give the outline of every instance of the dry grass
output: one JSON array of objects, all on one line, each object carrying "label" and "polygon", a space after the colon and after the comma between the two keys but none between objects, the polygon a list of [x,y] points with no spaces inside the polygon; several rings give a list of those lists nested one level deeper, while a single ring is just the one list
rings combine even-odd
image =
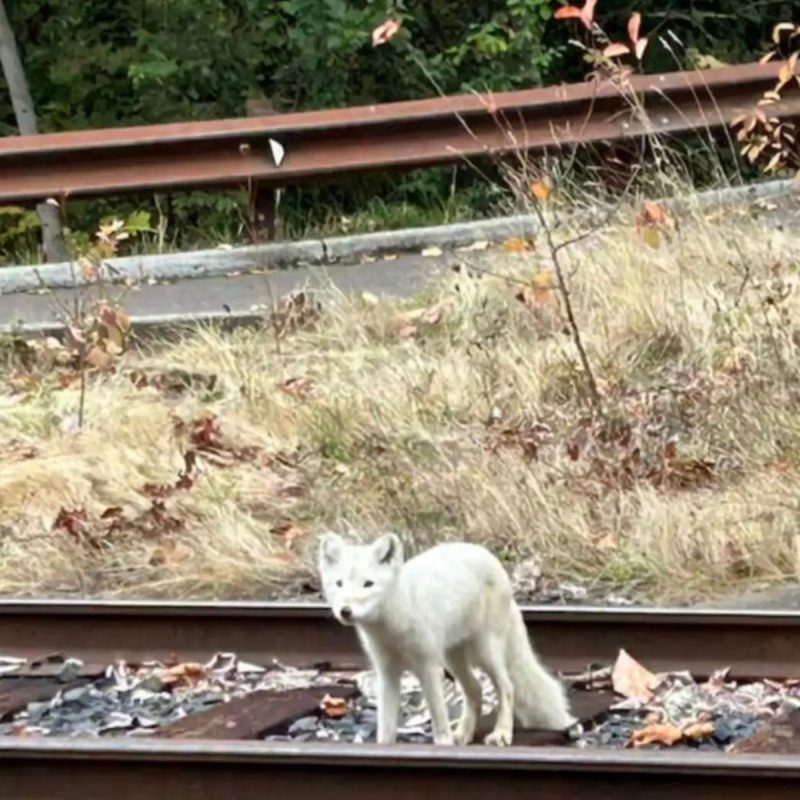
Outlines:
[{"label": "dry grass", "polygon": [[[126,355],[116,375],[91,377],[83,433],[65,433],[61,421],[78,406],[77,383],[59,389],[58,370],[27,367],[9,351],[0,401],[0,441],[5,442],[0,475],[0,591],[7,593],[201,597],[268,596],[308,579],[316,533],[329,526],[351,528],[367,536],[387,528],[400,530],[414,547],[449,538],[484,542],[510,561],[537,554],[552,579],[628,588],[634,584],[641,597],[673,602],[717,594],[744,583],[780,581],[798,575],[800,408],[798,404],[798,243],[746,216],[728,212],[716,218],[695,216],[654,250],[645,247],[630,222],[600,234],[566,255],[577,313],[604,400],[603,413],[592,412],[554,294],[545,290],[521,303],[518,285],[492,276],[453,275],[411,304],[328,294],[317,324],[289,334],[277,345],[271,328],[224,333],[207,329]],[[170,368],[214,374],[217,383],[171,391],[130,379],[131,368],[161,374]],[[548,267],[544,252],[488,255],[493,271],[526,280]],[[175,484],[189,449],[199,450],[189,487],[156,490],[146,484]],[[211,444],[191,429],[191,420],[217,417]],[[407,316],[411,308],[435,308],[421,319]]]}]

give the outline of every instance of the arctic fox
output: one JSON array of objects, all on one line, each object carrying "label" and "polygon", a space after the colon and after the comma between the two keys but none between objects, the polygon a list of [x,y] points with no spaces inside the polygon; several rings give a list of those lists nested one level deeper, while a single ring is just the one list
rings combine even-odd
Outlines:
[{"label": "arctic fox", "polygon": [[[563,685],[542,666],[529,642],[521,613],[514,600],[510,581],[500,562],[484,547],[466,543],[440,544],[404,563],[402,544],[397,534],[386,534],[369,545],[350,545],[339,536],[329,532],[320,541],[319,565],[324,595],[339,623],[353,625],[378,677],[378,743],[389,744],[396,740],[400,698],[400,679],[404,669],[415,673],[420,682],[431,713],[434,738],[436,744],[468,744],[474,739],[482,703],[481,686],[472,668],[485,670],[496,688],[498,699],[497,724],[483,742],[504,747],[512,742],[514,716],[523,726],[566,730],[576,721],[570,714]],[[464,696],[463,711],[454,735],[450,730],[443,685],[444,668],[459,682]]]}]

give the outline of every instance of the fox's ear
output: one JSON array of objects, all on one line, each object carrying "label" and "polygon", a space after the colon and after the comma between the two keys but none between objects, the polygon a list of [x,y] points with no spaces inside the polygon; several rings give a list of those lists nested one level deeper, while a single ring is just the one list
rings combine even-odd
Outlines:
[{"label": "fox's ear", "polygon": [[338,562],[342,554],[345,544],[341,536],[334,533],[326,533],[320,538],[319,555],[319,560],[321,565],[333,565]]},{"label": "fox's ear", "polygon": [[398,535],[394,533],[388,533],[376,540],[373,544],[373,551],[375,559],[379,564],[401,564],[403,561],[403,548],[402,543]]}]

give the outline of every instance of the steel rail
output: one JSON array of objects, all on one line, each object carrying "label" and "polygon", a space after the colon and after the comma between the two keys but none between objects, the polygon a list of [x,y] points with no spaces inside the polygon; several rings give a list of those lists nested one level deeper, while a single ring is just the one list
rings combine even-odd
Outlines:
[{"label": "steel rail", "polygon": [[[135,659],[162,658],[174,653],[187,660],[203,660],[218,651],[235,651],[248,660],[266,664],[275,659],[288,664],[302,665],[326,663],[339,667],[360,666],[364,662],[354,631],[338,624],[321,604],[140,602],[0,600],[0,654],[37,657],[58,653],[78,657],[89,663],[107,663],[114,658]],[[549,666],[565,671],[580,672],[593,663],[609,664],[623,647],[654,671],[688,670],[700,677],[724,667],[731,667],[733,675],[740,678],[800,677],[800,612],[697,611],[682,609],[622,609],[525,606],[524,616],[533,640]]]},{"label": "steel rail", "polygon": [[62,800],[138,800],[149,796],[214,800],[263,800],[264,796],[297,800],[382,798],[404,800],[424,795],[433,798],[457,797],[467,800],[495,797],[510,800],[538,796],[561,800],[670,800],[683,796],[698,800],[748,800],[756,794],[775,800],[795,800],[800,789],[800,760],[780,755],[729,755],[705,752],[588,751],[565,748],[510,748],[356,745],[343,744],[185,741],[17,739],[0,738],[0,796],[28,800],[58,797]]},{"label": "steel rail", "polygon": [[[49,197],[86,196],[149,190],[283,186],[352,172],[431,165],[514,151],[540,152],[564,146],[642,136],[650,133],[673,134],[728,125],[736,115],[754,107],[765,91],[774,86],[780,64],[744,64],[711,70],[633,76],[624,91],[611,82],[574,84],[503,93],[464,95],[351,108],[285,114],[260,118],[232,119],[0,138],[0,202],[33,202]],[[769,108],[769,114],[782,119],[800,117],[800,95],[789,93]],[[276,164],[269,140],[280,142],[286,157]]]}]

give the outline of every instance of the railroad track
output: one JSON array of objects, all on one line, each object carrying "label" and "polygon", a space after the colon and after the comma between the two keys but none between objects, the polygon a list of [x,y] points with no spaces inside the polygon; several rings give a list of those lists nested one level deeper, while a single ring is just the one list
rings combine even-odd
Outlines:
[{"label": "railroad track", "polygon": [[[373,744],[259,741],[260,733],[318,706],[322,692],[351,697],[357,690],[345,680],[334,686],[249,695],[190,716],[146,738],[124,737],[106,738],[0,737],[0,797],[33,798],[140,798],[154,792],[163,797],[222,798],[367,798],[379,793],[389,798],[408,798],[424,792],[432,797],[521,797],[534,791],[546,797],[639,800],[677,797],[743,799],[757,791],[770,798],[795,798],[800,787],[800,760],[790,755],[741,755],[688,751],[583,750],[568,746],[532,746],[536,736],[518,737],[522,744],[503,751],[482,747],[446,748],[409,744],[384,747]],[[244,603],[193,604],[189,603],[4,601],[0,603],[0,655],[28,659],[19,672],[0,678],[0,714],[7,715],[36,696],[41,700],[98,675],[117,659],[137,662],[178,657],[182,661],[205,661],[219,651],[234,651],[244,660],[263,665],[315,666],[339,675],[364,667],[354,632],[337,624],[323,606]],[[566,673],[585,671],[588,665],[612,663],[620,647],[630,650],[653,671],[687,670],[700,677],[727,666],[737,679],[786,678],[797,674],[800,661],[800,613],[528,607],[524,611],[526,622],[547,664]],[[55,654],[80,659],[65,685],[62,661]]]}]

